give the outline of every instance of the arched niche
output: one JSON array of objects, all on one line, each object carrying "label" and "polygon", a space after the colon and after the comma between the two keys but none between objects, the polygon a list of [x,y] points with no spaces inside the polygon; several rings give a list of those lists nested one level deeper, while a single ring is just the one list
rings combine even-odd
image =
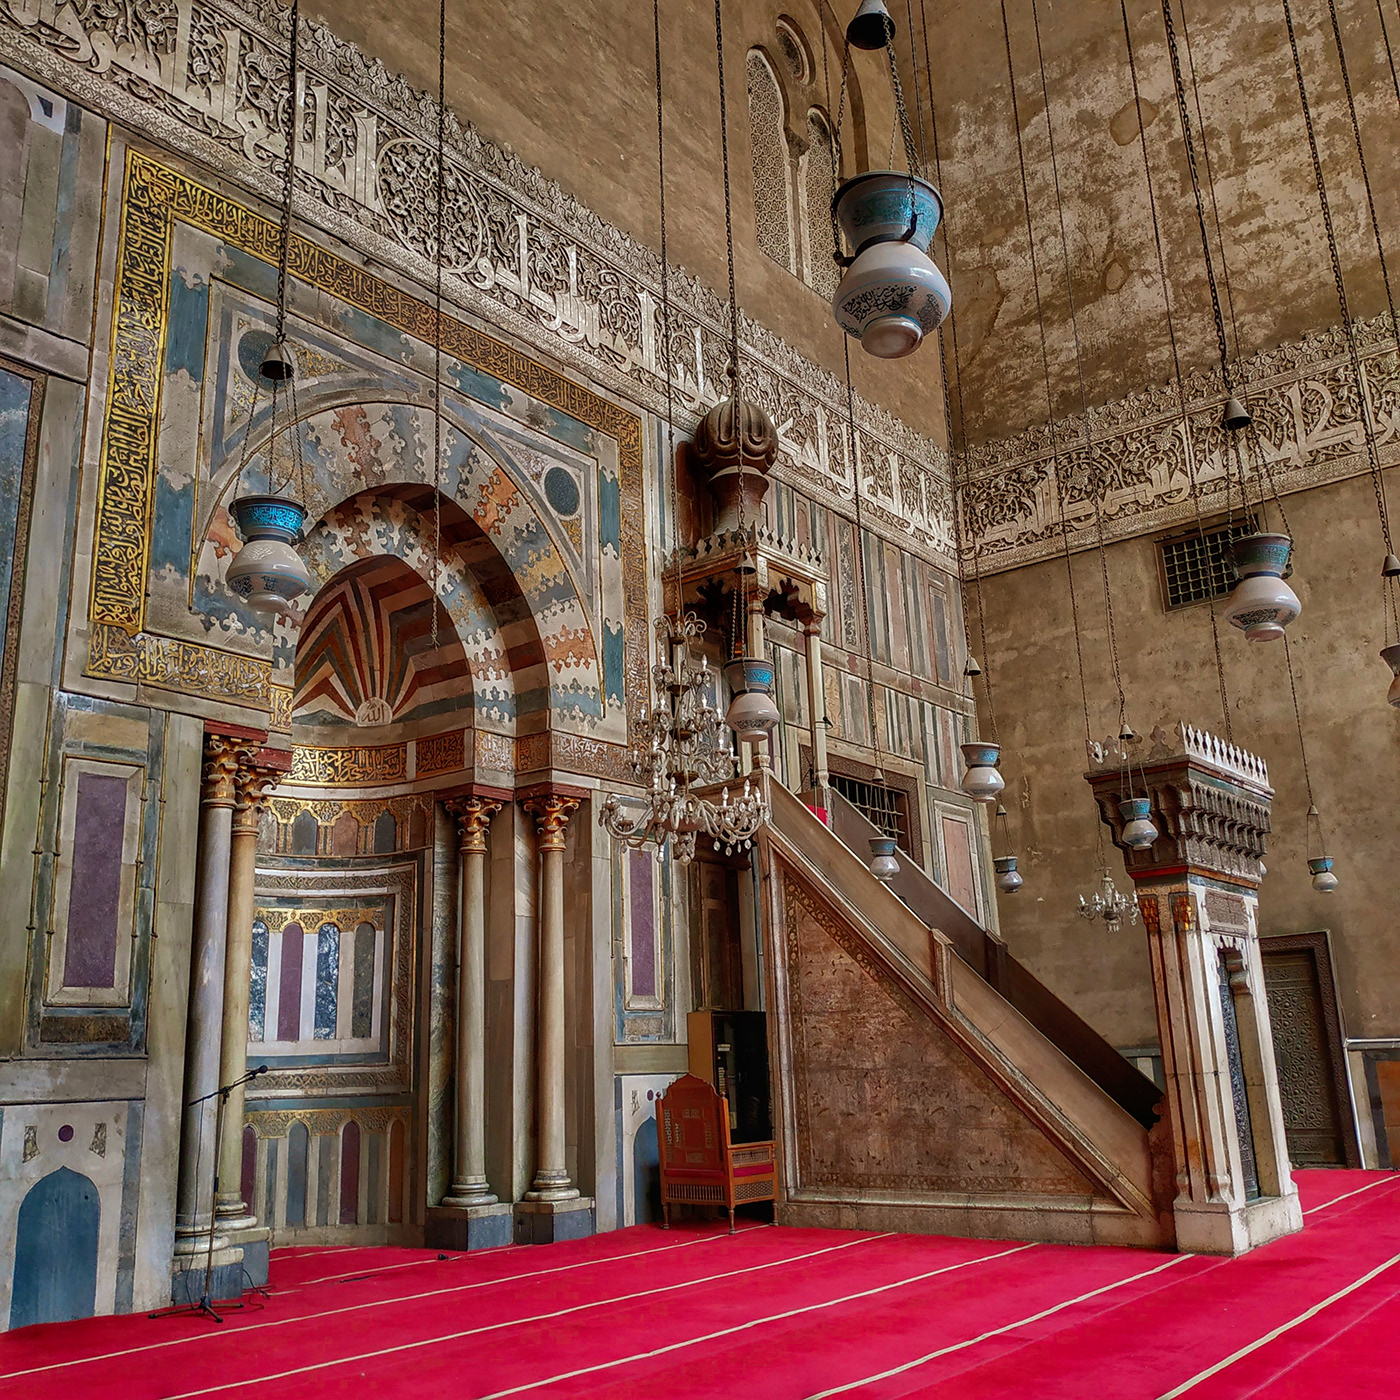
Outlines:
[{"label": "arched niche", "polygon": [[[427,576],[438,531],[431,507],[436,493],[441,496],[444,560],[449,553],[464,567],[440,579],[439,600],[454,612],[443,586],[463,584],[465,605],[475,583],[485,592],[491,613],[507,602],[511,624],[528,619],[524,664],[538,665],[547,726],[590,735],[597,732],[607,712],[599,631],[598,555],[616,533],[615,522],[598,523],[603,506],[591,503],[580,479],[561,484],[574,468],[548,463],[537,480],[483,429],[449,413],[445,398],[441,468],[433,472],[433,412],[412,402],[361,402],[315,407],[298,424],[307,477],[293,484],[319,522],[309,530],[304,554],[319,584],[346,565],[378,554],[395,554]],[[271,639],[276,684],[290,684],[300,618],[284,618],[272,624],[248,610],[225,586],[226,567],[241,545],[226,508],[236,492],[266,489],[265,441],[250,452],[240,475],[241,454],[216,468],[201,523],[203,535],[193,592],[196,611],[226,632]],[[608,685],[620,701],[620,627],[616,632],[619,676]],[[507,635],[504,643],[515,661],[516,643]],[[471,644],[459,622],[458,631],[470,656]],[[267,437],[265,421],[249,430]]]}]

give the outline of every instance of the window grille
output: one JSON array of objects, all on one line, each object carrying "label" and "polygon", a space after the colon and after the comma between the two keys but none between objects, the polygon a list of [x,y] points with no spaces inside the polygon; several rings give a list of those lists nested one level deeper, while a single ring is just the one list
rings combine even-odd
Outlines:
[{"label": "window grille", "polygon": [[1242,521],[1233,525],[1222,525],[1159,542],[1164,601],[1167,610],[1175,609],[1226,595],[1234,589],[1236,578],[1229,550],[1233,540],[1253,529],[1253,521]]},{"label": "window grille", "polygon": [[831,773],[829,779],[832,787],[854,806],[874,825],[887,835],[895,839],[900,849],[908,853],[910,846],[908,824],[907,797],[903,792],[881,785]]}]

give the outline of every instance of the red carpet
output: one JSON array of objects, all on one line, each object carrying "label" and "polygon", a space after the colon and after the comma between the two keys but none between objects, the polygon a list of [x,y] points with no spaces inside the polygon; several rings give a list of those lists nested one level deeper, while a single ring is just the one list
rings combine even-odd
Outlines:
[{"label": "red carpet", "polygon": [[1397,1394],[1389,1345],[1400,1328],[1400,1173],[1300,1172],[1305,1232],[1233,1261],[1135,1251],[752,1226],[731,1239],[720,1227],[638,1228],[548,1248],[511,1248],[468,1256],[396,1248],[280,1250],[274,1254],[272,1295],[264,1307],[231,1313],[223,1326],[190,1319],[109,1318],[31,1328],[0,1337],[0,1396],[173,1400],[177,1397],[479,1397],[746,1397],[921,1396],[975,1400],[1030,1394],[1050,1400],[1242,1400],[1243,1396],[1319,1397]]}]

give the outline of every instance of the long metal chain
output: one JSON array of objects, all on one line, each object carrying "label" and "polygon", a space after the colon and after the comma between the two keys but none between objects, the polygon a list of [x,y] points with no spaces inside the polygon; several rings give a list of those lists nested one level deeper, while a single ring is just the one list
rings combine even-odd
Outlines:
[{"label": "long metal chain", "polygon": [[[906,8],[916,109],[917,127],[916,132],[921,170],[926,170],[928,165],[922,97],[919,76],[912,4],[912,0],[906,0]],[[931,77],[929,77],[930,89],[930,105],[932,102]]]},{"label": "long metal chain", "polygon": [[[1207,552],[1202,515],[1199,484],[1177,339],[1175,333],[1164,250],[1146,135],[1146,127],[1141,118],[1142,106],[1134,52],[1125,0],[1120,0],[1120,5],[1128,64],[1131,77],[1148,204],[1152,219],[1155,246],[1164,313],[1173,362],[1173,372],[1181,420],[1183,449],[1186,460],[1197,535],[1203,557]],[[1208,602],[1215,662],[1226,741],[1233,742],[1232,721],[1220,642],[1219,626],[1214,597],[1209,595]]]},{"label": "long metal chain", "polygon": [[[1335,0],[1328,0],[1329,15],[1348,108],[1353,138],[1365,191],[1369,218],[1386,295],[1392,335],[1400,350],[1400,324],[1397,320],[1396,307],[1356,107]],[[1400,606],[1397,602],[1395,581],[1387,576],[1383,581],[1383,597],[1386,613],[1387,643],[1393,630],[1396,640],[1400,642]],[[1363,421],[1368,433],[1368,452],[1378,458],[1372,432],[1374,409],[1370,399],[1368,382],[1362,377],[1359,383]],[[1372,476],[1377,495],[1378,513],[1386,538],[1387,554],[1392,553],[1384,477],[1377,473]],[[1392,79],[1396,76],[1391,55]],[[1357,356],[1358,375],[1362,369]],[[1387,54],[1391,54],[1386,34]]]},{"label": "long metal chain", "polygon": [[737,571],[735,597],[735,623],[731,645],[734,656],[747,655],[748,598],[749,578],[747,553],[749,544],[746,516],[741,411],[742,396],[739,351],[739,319],[736,286],[730,167],[728,137],[722,9],[722,0],[715,0],[715,23],[727,265],[731,396],[737,452],[738,531],[743,554]]},{"label": "long metal chain", "polygon": [[[1187,106],[1185,86],[1171,0],[1162,0],[1161,6],[1179,120],[1181,125],[1211,302],[1222,382],[1227,398],[1234,395],[1234,381],[1227,346],[1224,318],[1206,220],[1201,181],[1190,115]],[[1227,445],[1225,456],[1227,486],[1231,450],[1235,451],[1243,507],[1246,501],[1243,462],[1237,442]]]},{"label": "long metal chain", "polygon": [[[948,451],[954,539],[961,621],[964,639],[964,674],[967,660],[973,656],[970,619],[961,584],[961,572],[964,558],[962,513],[966,497],[966,483],[960,483],[961,454],[956,445],[949,385],[951,381],[958,400],[958,425],[964,447],[966,443],[966,423],[963,404],[957,333],[957,320],[955,312],[946,319],[939,337],[940,368],[942,377],[945,436]],[[930,97],[930,129],[935,179],[942,188],[941,161],[935,109],[932,100],[932,77],[929,69]],[[989,723],[995,727],[995,710],[992,698],[990,660],[985,649],[985,630],[983,626],[983,655],[987,663],[982,672],[988,700]],[[954,277],[954,261],[945,212],[942,224],[944,257],[950,280]],[[952,376],[949,375],[949,341],[951,345]],[[978,611],[981,618],[980,579],[979,574]],[[928,59],[926,21],[925,17],[926,64]]]},{"label": "long metal chain", "polygon": [[[1201,160],[1204,167],[1206,193],[1209,197],[1220,269],[1220,284],[1224,312],[1229,324],[1229,332],[1234,346],[1233,361],[1240,360],[1240,345],[1223,224],[1220,215],[1210,147],[1197,77],[1186,0],[1179,0],[1182,39],[1185,50],[1185,75],[1189,79],[1199,135]],[[1224,457],[1227,503],[1227,520],[1231,525],[1229,464],[1233,456],[1239,486],[1243,526],[1246,530],[1250,528],[1245,460],[1240,431],[1230,431]],[[1260,443],[1258,424],[1251,421],[1245,430],[1261,470],[1267,476],[1267,460]],[[1275,503],[1287,533],[1286,519],[1281,500],[1275,491]],[[1260,511],[1263,515],[1264,496],[1261,484],[1259,495]]]},{"label": "long metal chain", "polygon": [[1066,567],[1079,681],[1082,702],[1086,748],[1092,741],[1091,723],[1077,597],[1068,532],[1068,490],[1062,487],[1057,441],[1052,380],[1029,193],[1015,76],[1005,4],[1002,0],[1001,11],[1010,92],[1029,249],[1032,278],[1046,395],[1046,429],[1051,451],[1052,480],[1057,502],[1064,559]]},{"label": "long metal chain", "polygon": [[431,621],[431,647],[435,654],[439,645],[439,602],[442,520],[442,462],[441,447],[442,425],[443,284],[445,221],[445,68],[446,0],[440,0],[439,21],[438,84],[435,183],[435,326],[434,343],[433,534]]},{"label": "long metal chain", "polygon": [[1355,328],[1349,305],[1311,110],[1300,59],[1290,0],[1281,0],[1322,218],[1328,245],[1330,263],[1351,367],[1356,383],[1369,467],[1387,554],[1394,552],[1368,393],[1355,337]]},{"label": "long metal chain", "polygon": [[1073,275],[1060,185],[1046,72],[1038,15],[1038,0],[1030,0],[1036,42],[1040,81],[1044,106],[1053,184],[1061,238],[1079,392],[1089,493],[1093,507],[1105,605],[1105,612],[1113,679],[1119,707],[1120,724],[1126,721],[1126,700],[1118,651],[1103,522],[1099,493],[1094,477],[1092,432],[1073,285]]},{"label": "long metal chain", "polygon": [[[292,0],[289,13],[290,20],[287,111],[278,234],[278,261],[274,344],[284,347],[289,302],[291,230],[296,154],[300,133],[299,0]],[[276,493],[287,488],[295,476],[302,503],[307,501],[306,471],[297,400],[295,373],[285,382],[284,431],[290,440],[287,476],[280,486],[274,475],[279,401],[284,385],[274,379],[271,391],[271,432],[267,446],[269,491]],[[256,389],[255,385],[254,414],[256,409]],[[250,416],[249,429],[253,424],[254,418]]]},{"label": "long metal chain", "polygon": [[866,662],[868,719],[874,755],[874,783],[884,783],[880,736],[876,717],[873,651],[870,623],[870,607],[861,506],[862,485],[857,450],[854,399],[849,356],[849,337],[842,334],[847,408],[848,444],[854,492],[855,539],[860,599],[861,630]]},{"label": "long metal chain", "polygon": [[669,478],[669,498],[675,578],[675,615],[678,625],[684,614],[681,549],[674,415],[674,383],[672,349],[672,312],[669,287],[669,277],[662,64],[659,0],[653,0],[655,84],[657,127],[661,305],[661,325],[663,345],[663,363],[666,380],[666,459]]},{"label": "long metal chain", "polygon": [[1383,7],[1382,0],[1376,0],[1376,7],[1393,86],[1397,100],[1400,105],[1400,74],[1397,70],[1394,52],[1390,39]]},{"label": "long metal chain", "polygon": [[283,161],[280,216],[275,339],[279,345],[284,341],[288,299],[288,279],[293,189],[296,151],[300,118],[299,87],[299,0],[292,0],[290,9],[289,84],[285,130],[286,147]]}]

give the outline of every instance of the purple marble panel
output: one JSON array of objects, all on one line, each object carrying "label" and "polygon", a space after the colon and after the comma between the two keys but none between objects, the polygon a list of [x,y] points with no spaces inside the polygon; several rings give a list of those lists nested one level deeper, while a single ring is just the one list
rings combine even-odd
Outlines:
[{"label": "purple marble panel", "polygon": [[655,916],[653,891],[654,859],[650,853],[635,850],[631,855],[630,878],[631,912],[631,947],[630,951],[631,991],[632,996],[652,998],[656,996]]},{"label": "purple marble panel", "polygon": [[281,952],[277,1040],[282,1041],[298,1041],[300,1037],[302,975],[304,932],[299,923],[291,922],[284,927]]},{"label": "purple marble panel", "polygon": [[82,772],[78,781],[64,972],[64,985],[73,988],[112,988],[114,984],[122,872],[121,861],[128,785],[124,778]]}]

